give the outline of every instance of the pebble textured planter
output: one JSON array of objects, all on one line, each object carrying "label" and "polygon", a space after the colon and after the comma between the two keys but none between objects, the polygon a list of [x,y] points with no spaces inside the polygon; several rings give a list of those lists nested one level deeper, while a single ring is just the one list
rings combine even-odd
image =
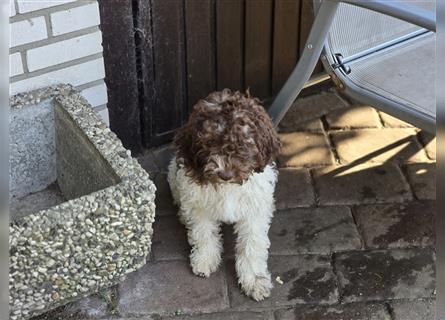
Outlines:
[{"label": "pebble textured planter", "polygon": [[143,266],[150,249],[155,209],[154,201],[155,187],[148,175],[126,149],[83,98],[69,86],[62,85],[11,97],[11,112],[48,100],[53,105],[57,180],[57,184],[67,201],[51,208],[13,219],[10,225],[10,319],[26,319],[118,283],[127,274]]}]

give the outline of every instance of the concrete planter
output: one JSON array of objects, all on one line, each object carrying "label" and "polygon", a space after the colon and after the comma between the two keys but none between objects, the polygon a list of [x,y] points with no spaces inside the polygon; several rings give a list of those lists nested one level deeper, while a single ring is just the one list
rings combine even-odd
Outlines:
[{"label": "concrete planter", "polygon": [[[10,178],[11,202],[15,203],[16,211],[11,215],[10,234],[10,319],[25,319],[93,293],[117,283],[127,274],[144,265],[150,248],[155,209],[154,203],[155,187],[148,175],[80,95],[69,86],[62,85],[25,94],[21,94],[11,98],[10,134],[11,138]],[[27,206],[20,206],[20,198],[44,189],[50,184],[58,186],[62,201],[52,207],[34,212]],[[32,202],[38,207],[38,200]]]}]

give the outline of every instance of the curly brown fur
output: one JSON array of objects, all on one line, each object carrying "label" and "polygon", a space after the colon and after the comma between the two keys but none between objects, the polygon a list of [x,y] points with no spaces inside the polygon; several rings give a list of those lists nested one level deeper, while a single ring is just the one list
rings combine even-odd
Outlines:
[{"label": "curly brown fur", "polygon": [[199,184],[224,182],[241,183],[247,180],[253,172],[262,172],[266,166],[272,162],[279,152],[281,145],[277,134],[269,117],[258,99],[251,96],[249,92],[243,93],[238,91],[233,92],[227,88],[222,91],[213,92],[195,105],[188,122],[175,135],[174,144],[176,148],[176,156],[178,164],[183,164],[187,171],[187,175]]}]

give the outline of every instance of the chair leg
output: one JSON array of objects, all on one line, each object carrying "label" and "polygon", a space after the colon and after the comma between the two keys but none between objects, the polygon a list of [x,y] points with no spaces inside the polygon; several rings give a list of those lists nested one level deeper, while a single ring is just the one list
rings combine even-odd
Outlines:
[{"label": "chair leg", "polygon": [[276,97],[268,111],[276,127],[284,116],[287,111],[295,100],[305,84],[309,79],[313,71],[320,56],[331,25],[339,4],[337,1],[330,0],[321,2],[302,55],[290,76]]}]

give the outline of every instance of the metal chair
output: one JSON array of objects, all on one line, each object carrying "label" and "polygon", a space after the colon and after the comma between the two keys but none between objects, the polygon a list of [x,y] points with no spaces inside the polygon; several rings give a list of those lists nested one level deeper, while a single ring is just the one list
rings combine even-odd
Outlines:
[{"label": "metal chair", "polygon": [[436,118],[435,103],[435,37],[436,23],[434,7],[436,0],[400,0],[396,1],[380,0],[314,0],[315,19],[303,53],[291,75],[278,94],[269,109],[269,114],[277,126],[312,74],[320,55],[324,67],[340,90],[357,101],[373,106],[385,112],[434,134]]}]

